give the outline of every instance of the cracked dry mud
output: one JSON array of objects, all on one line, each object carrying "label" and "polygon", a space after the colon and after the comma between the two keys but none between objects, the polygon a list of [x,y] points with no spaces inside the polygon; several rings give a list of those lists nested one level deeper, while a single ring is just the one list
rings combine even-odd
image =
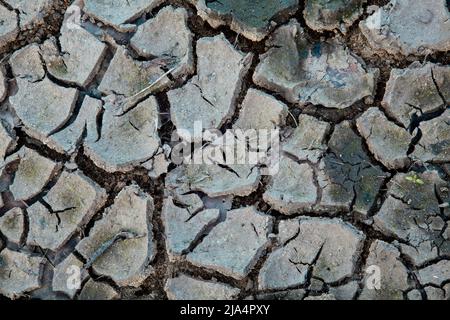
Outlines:
[{"label": "cracked dry mud", "polygon": [[[157,0],[77,1],[61,0],[0,0],[0,299],[255,299],[322,300],[379,299],[450,300],[450,14],[446,0],[257,0],[253,1]],[[171,161],[176,145],[170,138],[176,128],[192,135],[195,121],[201,120],[204,129],[279,129],[281,137],[279,172],[266,177],[259,165],[178,164]],[[376,288],[370,287],[373,267],[379,268],[381,282]]]}]

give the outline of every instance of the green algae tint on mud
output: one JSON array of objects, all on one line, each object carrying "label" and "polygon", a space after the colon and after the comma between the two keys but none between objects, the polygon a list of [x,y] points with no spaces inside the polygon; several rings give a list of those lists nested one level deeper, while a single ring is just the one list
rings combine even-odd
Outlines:
[{"label": "green algae tint on mud", "polygon": [[242,23],[250,27],[259,28],[265,28],[275,14],[279,12],[295,6],[298,4],[298,0],[258,0],[254,1],[242,0],[231,0],[209,1],[207,0],[207,7],[215,11],[220,14],[231,14]]}]

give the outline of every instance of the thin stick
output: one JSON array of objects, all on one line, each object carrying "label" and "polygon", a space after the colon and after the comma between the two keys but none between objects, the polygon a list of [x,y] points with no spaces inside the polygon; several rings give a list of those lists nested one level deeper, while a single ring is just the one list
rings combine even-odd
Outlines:
[{"label": "thin stick", "polygon": [[294,122],[296,125],[296,127],[298,127],[298,123],[294,116],[293,115],[290,111],[289,109],[288,112],[291,117],[294,121]]},{"label": "thin stick", "polygon": [[179,67],[177,66],[174,67],[166,72],[156,80],[148,86],[129,98],[130,99],[132,99],[141,94],[145,92],[149,89],[156,85],[159,82],[165,77],[172,72],[177,68]]},{"label": "thin stick", "polygon": [[122,111],[124,112],[124,113],[128,111],[129,107],[129,106],[133,104],[135,98],[137,98],[148,91],[150,89],[153,87],[163,79],[169,74],[173,72],[174,70],[178,68],[178,66],[176,66],[166,72],[157,79],[155,81],[145,88],[138,92],[132,96],[126,99],[126,102],[124,107]]},{"label": "thin stick", "polygon": [[86,263],[84,266],[84,269],[87,269],[91,267],[99,257],[103,255],[109,248],[117,242],[129,239],[135,239],[145,237],[142,235],[137,235],[131,232],[124,231],[117,234],[112,238],[109,240],[105,242],[94,252],[90,258]]}]

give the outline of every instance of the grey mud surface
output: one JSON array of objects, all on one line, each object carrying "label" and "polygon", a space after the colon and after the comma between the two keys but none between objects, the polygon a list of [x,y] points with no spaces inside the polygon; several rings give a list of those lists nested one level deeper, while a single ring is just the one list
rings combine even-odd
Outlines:
[{"label": "grey mud surface", "polygon": [[[291,299],[295,300],[408,299],[450,300],[450,17],[448,1],[440,0],[331,0],[264,0],[250,1],[160,0],[120,0],[113,6],[101,1],[38,0],[34,1],[0,0],[0,299]],[[195,120],[203,120],[204,127],[223,131],[230,128],[281,129],[280,171],[272,176],[262,176],[259,166],[177,165],[170,160],[174,145],[170,138],[177,127],[191,131]],[[368,286],[374,265],[380,271],[381,283],[376,289]],[[76,278],[81,286],[70,286]]]}]

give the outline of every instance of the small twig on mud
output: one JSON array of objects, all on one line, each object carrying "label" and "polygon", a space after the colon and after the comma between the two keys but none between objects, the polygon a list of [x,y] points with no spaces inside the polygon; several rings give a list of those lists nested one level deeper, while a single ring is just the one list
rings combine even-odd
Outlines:
[{"label": "small twig on mud", "polygon": [[177,65],[166,72],[153,82],[148,86],[137,93],[130,97],[129,98],[130,100],[146,92],[153,87],[158,83],[165,77],[171,73],[179,67]]},{"label": "small twig on mud", "polygon": [[125,99],[125,103],[122,109],[122,112],[125,113],[135,104],[135,99],[139,99],[139,97],[148,93],[151,88],[152,88],[163,79],[168,75],[178,68],[178,66],[175,66],[166,72],[148,86],[140,91],[129,97]]},{"label": "small twig on mud", "polygon": [[0,65],[3,64],[4,61],[7,61],[5,60],[11,56],[11,54],[8,54],[4,56],[0,61]]},{"label": "small twig on mud", "polygon": [[296,125],[296,127],[298,127],[298,123],[293,114],[288,110],[288,113],[291,117]]},{"label": "small twig on mud", "polygon": [[120,241],[131,239],[136,239],[144,237],[144,235],[136,235],[136,234],[132,232],[122,231],[109,240],[105,242],[93,253],[91,257],[86,263],[84,266],[84,269],[87,269],[91,267],[99,257],[103,255],[109,248],[117,242]]},{"label": "small twig on mud", "polygon": [[47,251],[49,250],[46,250],[45,253],[41,247],[38,247],[42,254],[46,259],[52,266],[54,269],[55,267],[55,266],[53,262],[51,260],[47,255]]},{"label": "small twig on mud", "polygon": [[234,46],[235,49],[237,47],[238,41],[240,34],[238,33],[235,40],[233,47]]}]

